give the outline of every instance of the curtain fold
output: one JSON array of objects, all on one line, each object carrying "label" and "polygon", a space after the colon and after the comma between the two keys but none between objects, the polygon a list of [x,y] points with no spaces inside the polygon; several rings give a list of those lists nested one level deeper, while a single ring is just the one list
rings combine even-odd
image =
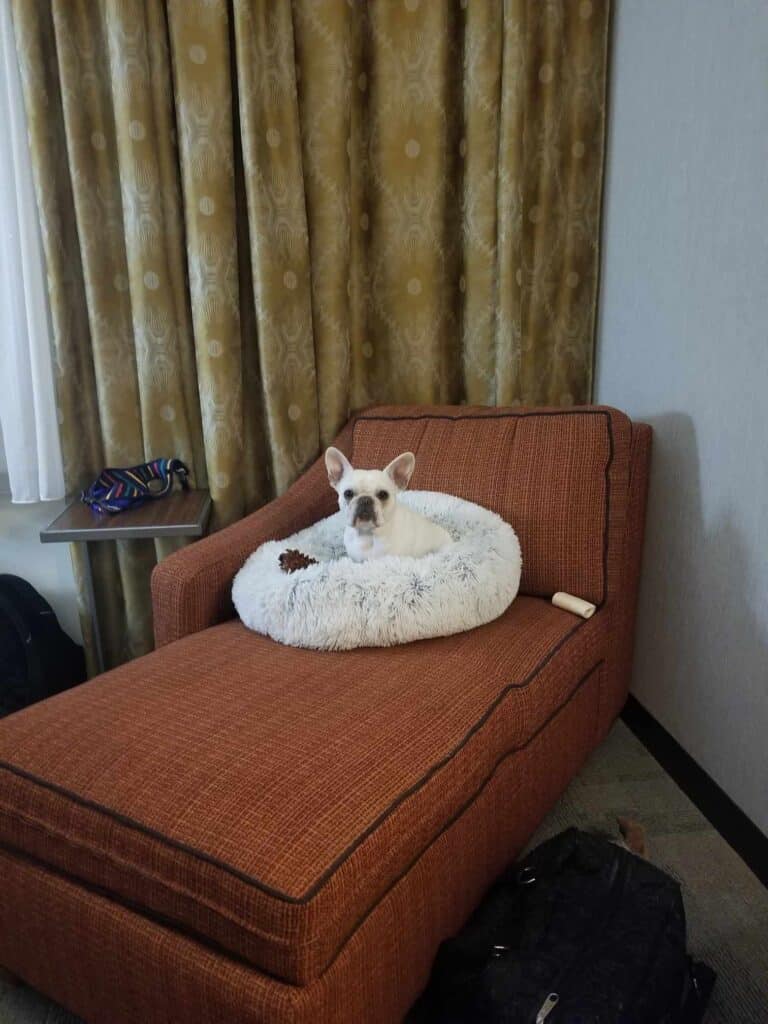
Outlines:
[{"label": "curtain fold", "polygon": [[[233,521],[286,487],[331,438],[353,409],[375,401],[564,404],[590,399],[603,153],[608,0],[428,0],[373,0],[367,4],[314,0],[12,0],[48,276],[65,478],[70,491],[88,482],[104,464],[124,465],[159,455],[178,455],[192,466],[196,485],[212,489],[215,528]],[[147,579],[170,544],[100,545],[95,582],[108,664],[114,664],[152,647]]]}]

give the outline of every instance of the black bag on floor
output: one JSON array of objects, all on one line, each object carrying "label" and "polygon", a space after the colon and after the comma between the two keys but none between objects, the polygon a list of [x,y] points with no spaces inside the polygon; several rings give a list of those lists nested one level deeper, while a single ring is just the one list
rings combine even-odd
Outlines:
[{"label": "black bag on floor", "polygon": [[570,829],[542,844],[498,881],[458,937],[443,943],[438,953],[429,986],[414,1020],[439,1024],[676,1024],[693,1024],[701,1020],[716,976],[710,969],[687,958],[684,908],[679,885],[661,870],[606,839]]},{"label": "black bag on floor", "polygon": [[83,648],[74,643],[61,628],[53,610],[44,598],[26,581],[14,575],[0,574],[0,717],[84,681],[86,676]]}]

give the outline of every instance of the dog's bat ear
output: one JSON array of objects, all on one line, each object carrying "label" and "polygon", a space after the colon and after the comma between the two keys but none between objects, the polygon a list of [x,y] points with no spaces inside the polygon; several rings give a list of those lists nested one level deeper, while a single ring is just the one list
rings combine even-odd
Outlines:
[{"label": "dog's bat ear", "polygon": [[408,486],[415,467],[415,455],[409,451],[401,454],[396,458],[386,467],[384,471],[394,482],[400,490],[404,490]]},{"label": "dog's bat ear", "polygon": [[343,453],[336,448],[331,446],[326,450],[325,457],[325,461],[329,479],[331,486],[335,488],[347,471],[353,468]]}]

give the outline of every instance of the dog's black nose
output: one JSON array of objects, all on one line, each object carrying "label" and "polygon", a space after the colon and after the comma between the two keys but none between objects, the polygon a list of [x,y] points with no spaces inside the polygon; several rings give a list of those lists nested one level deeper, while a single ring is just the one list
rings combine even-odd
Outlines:
[{"label": "dog's black nose", "polygon": [[358,498],[355,509],[355,517],[361,519],[373,519],[375,514],[373,497],[364,495]]}]

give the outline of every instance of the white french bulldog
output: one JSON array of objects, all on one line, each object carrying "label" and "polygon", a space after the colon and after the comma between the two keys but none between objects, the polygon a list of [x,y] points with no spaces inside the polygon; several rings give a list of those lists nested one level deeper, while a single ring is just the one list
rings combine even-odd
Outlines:
[{"label": "white french bulldog", "polygon": [[438,550],[451,540],[447,531],[396,500],[398,493],[407,488],[415,466],[415,456],[410,452],[405,452],[393,460],[383,471],[354,469],[343,453],[334,447],[329,447],[324,455],[330,484],[338,493],[340,510],[345,513],[346,521],[344,540],[346,550],[351,560],[362,561],[391,555],[408,556],[421,556]]}]

